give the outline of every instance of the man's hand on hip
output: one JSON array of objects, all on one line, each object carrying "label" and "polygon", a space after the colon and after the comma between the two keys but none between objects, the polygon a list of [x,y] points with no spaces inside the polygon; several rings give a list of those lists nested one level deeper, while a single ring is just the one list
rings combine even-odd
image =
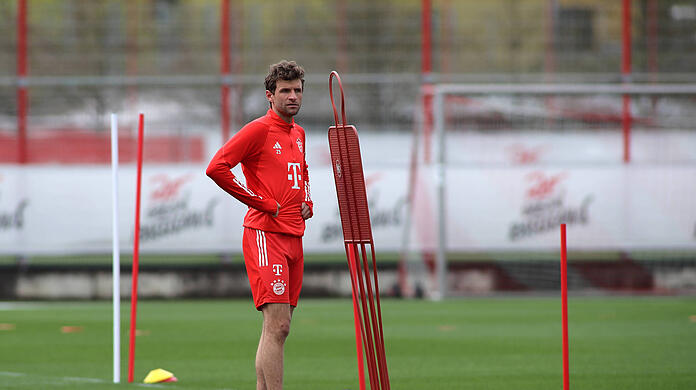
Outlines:
[{"label": "man's hand on hip", "polygon": [[303,219],[306,220],[312,217],[313,216],[313,212],[312,210],[307,203],[303,202],[301,205],[301,214]]}]

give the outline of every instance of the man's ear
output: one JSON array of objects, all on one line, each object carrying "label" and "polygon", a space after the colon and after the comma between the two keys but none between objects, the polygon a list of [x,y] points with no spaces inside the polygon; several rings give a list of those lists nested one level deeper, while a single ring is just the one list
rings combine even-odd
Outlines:
[{"label": "man's ear", "polygon": [[273,93],[271,91],[267,90],[265,92],[267,100],[270,102],[268,103],[272,103],[272,101]]}]

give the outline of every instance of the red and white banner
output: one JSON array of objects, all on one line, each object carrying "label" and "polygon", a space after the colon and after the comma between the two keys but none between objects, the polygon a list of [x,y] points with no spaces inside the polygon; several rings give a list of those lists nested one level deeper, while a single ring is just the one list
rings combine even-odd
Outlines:
[{"label": "red and white banner", "polygon": [[[608,166],[561,167],[449,168],[446,174],[446,213],[447,245],[449,251],[514,250],[556,250],[558,246],[558,225],[564,221],[568,226],[568,245],[570,250],[657,249],[696,249],[696,167],[687,165]],[[0,165],[0,255],[109,253],[111,249],[111,183],[109,167],[77,167]],[[218,188],[205,174],[205,166],[163,165],[144,167],[141,218],[141,250],[145,253],[213,253],[241,251],[242,220],[247,208]],[[376,249],[380,251],[399,251],[403,240],[408,171],[405,167],[394,166],[387,168],[366,167],[366,181]],[[326,165],[309,169],[316,215],[308,221],[304,244],[307,252],[342,252],[343,246],[331,168]],[[437,242],[436,199],[431,176],[423,174],[412,221],[419,227],[413,238],[428,246]],[[135,198],[135,168],[125,165],[120,174],[120,232],[122,248],[132,247]]]},{"label": "red and white banner", "polygon": [[558,225],[567,223],[570,249],[596,250],[639,249],[696,248],[696,173],[696,168],[675,166],[629,167],[619,165],[578,168],[526,168],[449,170],[447,175],[448,249],[457,251],[486,250],[554,249],[558,247]]}]

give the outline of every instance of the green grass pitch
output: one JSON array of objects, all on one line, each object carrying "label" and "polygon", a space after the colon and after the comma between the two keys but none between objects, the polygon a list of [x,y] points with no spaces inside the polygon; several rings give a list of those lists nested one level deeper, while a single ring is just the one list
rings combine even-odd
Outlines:
[{"label": "green grass pitch", "polygon": [[[254,360],[261,318],[248,300],[211,301],[146,301],[139,303],[135,377],[139,384],[150,369],[165,368],[178,376],[178,383],[147,385],[126,383],[129,302],[122,303],[122,383],[112,385],[111,302],[0,302],[0,389],[98,389],[137,388],[238,390],[255,388]],[[382,304],[389,371],[393,389],[470,389],[533,390],[562,388],[560,299],[545,297],[455,299],[439,302],[384,300]],[[569,300],[571,389],[684,389],[696,387],[696,297],[573,297]],[[321,300],[303,299],[295,313],[285,358],[285,389],[307,390],[358,389],[351,301],[343,299]],[[75,327],[73,332],[61,332],[63,326]]]}]

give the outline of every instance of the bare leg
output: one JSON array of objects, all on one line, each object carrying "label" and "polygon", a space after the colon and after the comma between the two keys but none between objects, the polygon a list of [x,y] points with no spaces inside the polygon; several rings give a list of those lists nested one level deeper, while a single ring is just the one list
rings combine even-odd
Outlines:
[{"label": "bare leg", "polygon": [[263,317],[263,328],[256,359],[257,386],[257,390],[281,390],[283,385],[283,367],[284,343],[289,333],[292,310],[289,304],[273,303],[269,303],[262,307]]},{"label": "bare leg", "polygon": [[264,340],[264,332],[262,326],[262,331],[257,351],[255,365],[256,372],[257,382],[256,390],[265,390],[267,389],[261,363],[262,347]]}]

